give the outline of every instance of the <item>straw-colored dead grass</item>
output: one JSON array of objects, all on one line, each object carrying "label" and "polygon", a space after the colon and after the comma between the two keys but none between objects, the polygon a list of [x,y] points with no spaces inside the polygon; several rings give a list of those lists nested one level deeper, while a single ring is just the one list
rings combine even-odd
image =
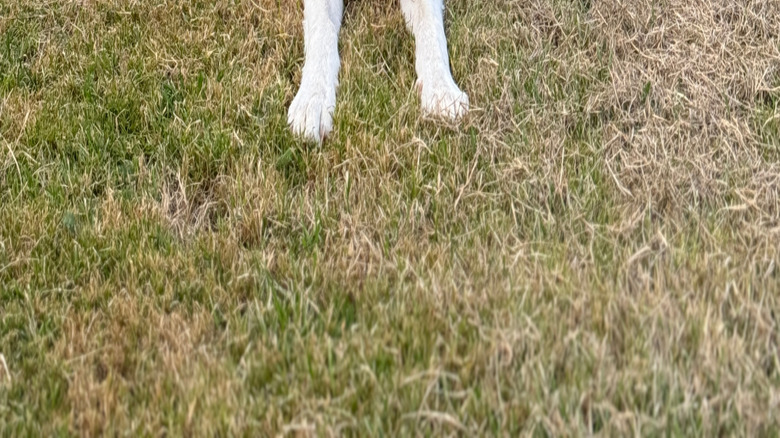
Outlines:
[{"label": "straw-colored dead grass", "polygon": [[603,92],[595,96],[591,104],[609,119],[605,129],[607,153],[619,162],[616,177],[627,196],[638,197],[643,203],[653,199],[684,205],[701,201],[725,206],[740,199],[768,217],[777,217],[777,163],[766,164],[763,158],[776,152],[776,135],[765,136],[767,128],[774,125],[776,98],[780,84],[780,1],[707,1],[628,2],[616,1],[595,2],[591,13],[597,34],[614,58],[610,70],[611,81]]}]

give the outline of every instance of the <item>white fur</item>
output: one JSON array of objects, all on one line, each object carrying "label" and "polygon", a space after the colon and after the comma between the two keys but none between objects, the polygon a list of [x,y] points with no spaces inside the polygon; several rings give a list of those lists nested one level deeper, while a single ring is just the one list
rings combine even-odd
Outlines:
[{"label": "white fur", "polygon": [[416,47],[416,69],[418,77],[417,84],[421,94],[421,101],[423,112],[429,115],[442,117],[453,120],[460,118],[468,112],[469,102],[467,95],[460,90],[451,75],[447,45],[443,22],[443,0],[401,0],[401,7],[407,22],[415,37]]},{"label": "white fur", "polygon": [[[332,118],[335,107],[340,63],[338,51],[338,37],[343,11],[343,0],[304,0],[304,28],[305,60],[300,88],[289,109],[288,122],[293,132],[313,141],[320,142],[333,130]],[[447,45],[443,22],[443,0],[400,0],[402,12],[415,38],[416,44],[416,69],[418,77],[417,84],[420,93],[423,114],[455,120],[468,114],[469,102],[467,95],[460,90],[451,75]]]},{"label": "white fur", "polygon": [[294,132],[311,140],[320,142],[332,129],[332,115],[335,108],[340,62],[338,51],[338,38],[343,10],[343,0],[305,0],[304,27],[305,60],[300,88],[289,109],[288,122]]}]

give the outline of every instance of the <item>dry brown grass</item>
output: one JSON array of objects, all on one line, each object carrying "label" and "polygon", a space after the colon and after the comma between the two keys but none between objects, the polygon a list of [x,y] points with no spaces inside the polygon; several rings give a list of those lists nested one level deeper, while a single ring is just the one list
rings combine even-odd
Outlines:
[{"label": "dry brown grass", "polygon": [[[614,56],[609,87],[594,99],[592,105],[600,111],[621,115],[604,129],[609,147],[606,152],[620,163],[616,180],[623,183],[626,195],[638,197],[642,203],[655,199],[680,205],[704,201],[726,207],[736,201],[770,218],[777,216],[777,165],[765,162],[766,154],[776,153],[776,145],[762,135],[777,115],[774,109],[780,71],[780,1],[670,1],[657,4],[646,2],[597,2],[592,12],[599,35]],[[733,184],[733,174],[739,181],[738,187]]]}]

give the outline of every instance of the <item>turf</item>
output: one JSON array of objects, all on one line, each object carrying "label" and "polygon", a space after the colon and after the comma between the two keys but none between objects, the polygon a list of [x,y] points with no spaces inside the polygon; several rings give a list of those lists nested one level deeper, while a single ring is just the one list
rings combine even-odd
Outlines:
[{"label": "turf", "polygon": [[450,0],[446,17],[454,76],[473,102],[470,117],[455,127],[421,117],[414,84],[414,44],[394,1],[348,1],[341,45],[343,64],[334,133],[322,147],[301,143],[286,128],[286,111],[300,80],[303,53],[300,0],[5,0],[0,3],[0,436],[46,435],[356,435],[626,435],[775,436],[780,434],[780,98],[780,2],[771,0]]}]

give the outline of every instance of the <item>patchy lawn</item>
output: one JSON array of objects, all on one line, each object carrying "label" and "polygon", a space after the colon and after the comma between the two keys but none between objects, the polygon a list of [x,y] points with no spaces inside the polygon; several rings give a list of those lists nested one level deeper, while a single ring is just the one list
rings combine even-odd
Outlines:
[{"label": "patchy lawn", "polygon": [[343,65],[334,134],[321,148],[301,143],[288,133],[285,114],[300,79],[303,51],[300,0],[3,0],[0,9],[0,435],[427,435],[780,435],[780,137],[780,1],[769,0],[449,0],[447,22],[454,75],[471,99],[472,113],[459,127],[421,119],[414,84],[413,42],[394,1],[348,1],[341,46]]}]

